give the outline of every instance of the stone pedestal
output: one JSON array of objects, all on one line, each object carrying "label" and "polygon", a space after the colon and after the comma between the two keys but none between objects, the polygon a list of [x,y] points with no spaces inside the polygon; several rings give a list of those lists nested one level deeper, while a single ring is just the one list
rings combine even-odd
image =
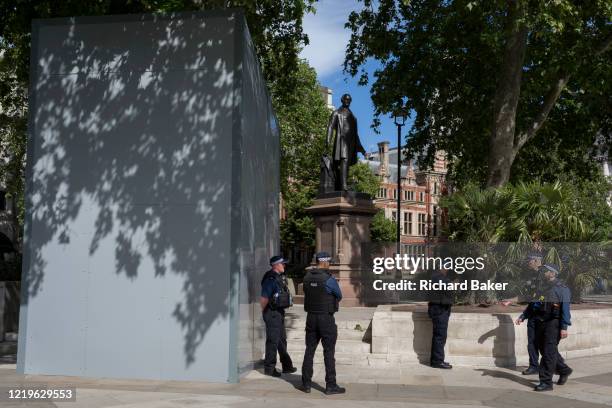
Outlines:
[{"label": "stone pedestal", "polygon": [[308,212],[313,215],[316,227],[316,252],[323,251],[329,252],[332,257],[330,269],[337,279],[343,294],[342,307],[364,306],[362,294],[362,275],[370,272],[361,270],[361,257],[362,244],[370,241],[370,224],[373,216],[378,211],[369,195],[361,193],[349,192],[333,192],[320,195],[311,207],[307,208]]}]

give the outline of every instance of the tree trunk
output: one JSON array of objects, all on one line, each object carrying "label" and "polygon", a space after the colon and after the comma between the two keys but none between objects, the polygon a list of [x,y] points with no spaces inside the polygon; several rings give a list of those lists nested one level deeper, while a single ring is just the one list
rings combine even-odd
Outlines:
[{"label": "tree trunk", "polygon": [[500,76],[496,89],[494,101],[494,121],[490,142],[488,176],[487,187],[500,187],[509,180],[511,167],[516,155],[514,145],[517,109],[520,93],[523,66],[527,41],[528,30],[524,20],[526,13],[526,5],[523,0],[508,0],[508,23],[506,28],[507,38]]}]

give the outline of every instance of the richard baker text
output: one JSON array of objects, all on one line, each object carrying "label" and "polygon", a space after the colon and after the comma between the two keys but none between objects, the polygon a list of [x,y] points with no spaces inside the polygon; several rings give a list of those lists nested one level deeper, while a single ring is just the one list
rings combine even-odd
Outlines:
[{"label": "richard baker text", "polygon": [[444,282],[427,280],[423,279],[416,281],[412,281],[404,279],[399,281],[387,282],[380,280],[373,281],[373,288],[378,291],[384,290],[395,291],[435,291],[458,290],[473,290],[494,291],[507,290],[507,282],[502,283],[489,280],[486,281],[472,280],[460,282]]}]

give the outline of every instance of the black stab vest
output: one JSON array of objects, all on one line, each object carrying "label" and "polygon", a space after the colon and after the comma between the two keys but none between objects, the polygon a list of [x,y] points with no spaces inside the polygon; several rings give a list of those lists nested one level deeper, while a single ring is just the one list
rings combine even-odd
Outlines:
[{"label": "black stab vest", "polygon": [[307,313],[333,313],[338,311],[338,303],[337,299],[334,295],[327,293],[325,285],[326,281],[332,276],[327,271],[318,269],[311,270],[305,275],[303,283],[303,288],[305,296],[304,301],[304,308]]}]

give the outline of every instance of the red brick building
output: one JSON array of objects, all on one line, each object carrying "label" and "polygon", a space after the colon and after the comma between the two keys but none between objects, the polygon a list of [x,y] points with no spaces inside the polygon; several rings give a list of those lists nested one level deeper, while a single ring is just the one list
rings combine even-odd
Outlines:
[{"label": "red brick building", "polygon": [[[401,168],[401,242],[405,244],[414,244],[438,241],[441,237],[442,214],[439,205],[439,201],[442,194],[446,189],[445,181],[447,170],[447,163],[444,152],[437,152],[433,168],[425,170],[418,169],[412,160],[403,160]],[[389,148],[389,142],[378,142],[378,151],[369,153],[363,161],[368,164],[373,172],[381,178],[381,184],[375,202],[376,206],[383,209],[387,218],[395,221],[397,216],[397,148]]]}]

